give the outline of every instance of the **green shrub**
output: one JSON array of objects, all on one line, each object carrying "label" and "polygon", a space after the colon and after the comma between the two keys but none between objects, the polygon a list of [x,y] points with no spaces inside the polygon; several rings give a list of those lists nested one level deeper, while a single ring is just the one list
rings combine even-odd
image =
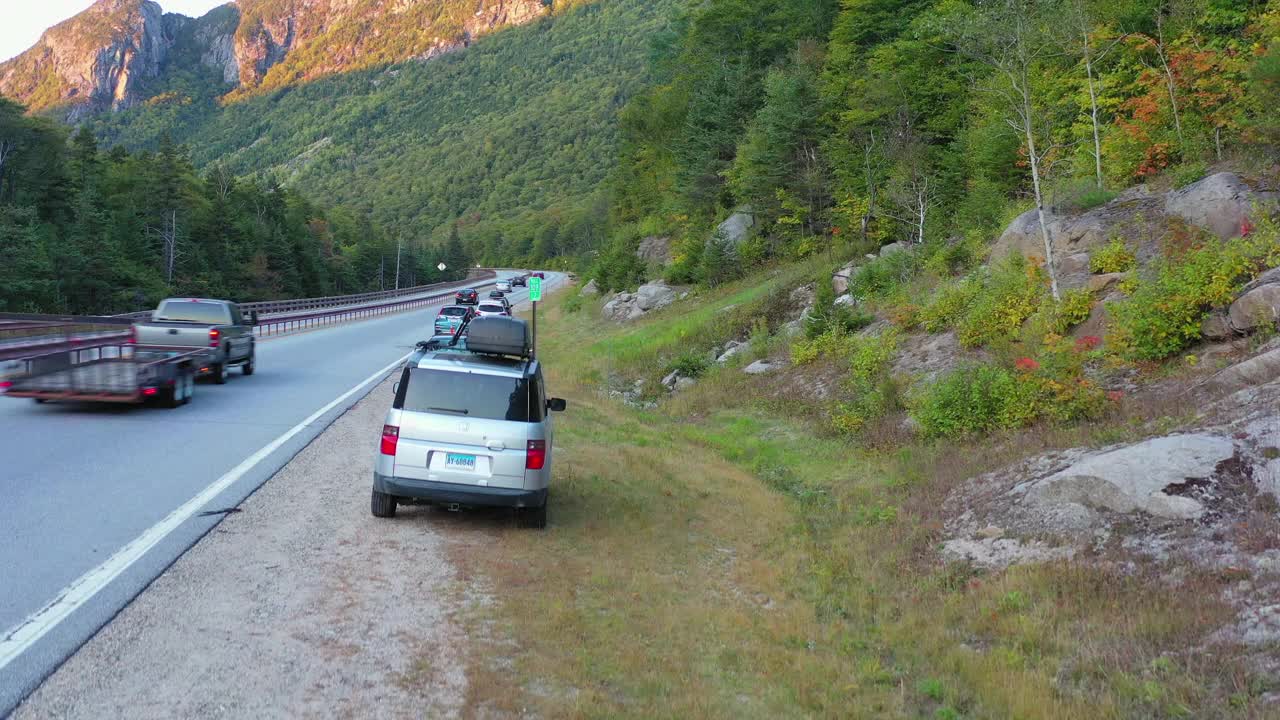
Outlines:
[{"label": "green shrub", "polygon": [[872,260],[858,268],[850,279],[850,292],[863,299],[887,295],[902,284],[914,277],[921,267],[919,253],[909,250],[890,253]]},{"label": "green shrub", "polygon": [[989,365],[976,365],[956,370],[940,378],[913,401],[912,415],[927,436],[953,438],[1015,426],[1008,415],[1009,408],[1025,398],[1019,398],[1020,388],[1013,371]]},{"label": "green shrub", "polygon": [[1185,162],[1172,168],[1168,171],[1174,187],[1178,189],[1185,187],[1205,177],[1208,171],[1208,165],[1200,160],[1195,162]]},{"label": "green shrub", "polygon": [[977,232],[969,232],[960,241],[931,244],[925,251],[926,258],[923,262],[924,270],[940,277],[952,276],[968,272],[980,265],[986,258],[989,249],[985,236]]},{"label": "green shrub", "polygon": [[1081,193],[1074,198],[1072,204],[1073,208],[1077,211],[1084,211],[1104,205],[1114,199],[1119,194],[1115,192],[1095,187]]},{"label": "green shrub", "polygon": [[705,353],[689,352],[678,357],[666,367],[666,372],[675,371],[686,377],[697,378],[704,374],[712,363]]},{"label": "green shrub", "polygon": [[1057,338],[1044,347],[1038,359],[1027,357],[1019,358],[1012,369],[989,365],[973,365],[952,371],[918,393],[910,402],[911,414],[927,436],[953,438],[996,430],[1022,427],[1043,419],[1067,422],[1095,416],[1102,410],[1104,399],[1102,391],[1084,375],[1084,362],[1095,355],[1096,340],[1078,341]]},{"label": "green shrub", "polygon": [[1271,221],[1263,221],[1249,236],[1227,242],[1209,240],[1179,255],[1159,261],[1153,276],[1139,281],[1129,298],[1110,306],[1112,322],[1108,330],[1108,345],[1123,356],[1137,360],[1158,360],[1168,357],[1200,339],[1200,325],[1208,310],[1229,304],[1240,288],[1263,270],[1280,264],[1280,233]]},{"label": "green shrub", "polygon": [[1024,321],[1036,311],[1045,295],[1045,280],[1043,271],[1019,255],[1013,255],[997,264],[985,275],[982,290],[976,296],[956,325],[959,342],[965,347],[978,347],[1001,338],[1013,338],[1018,334]]},{"label": "green shrub", "polygon": [[1063,293],[1059,301],[1046,303],[1051,319],[1049,326],[1054,333],[1061,335],[1088,319],[1091,313],[1093,305],[1093,293],[1087,288],[1078,288]]},{"label": "green shrub", "polygon": [[566,295],[561,305],[564,312],[573,313],[580,311],[584,304],[584,298],[577,292]]},{"label": "green shrub", "polygon": [[1128,272],[1136,267],[1136,257],[1120,238],[1115,238],[1105,246],[1101,248],[1090,257],[1090,272],[1097,274]]},{"label": "green shrub", "polygon": [[918,320],[925,330],[932,333],[941,332],[955,325],[966,312],[983,290],[983,283],[980,277],[971,276],[941,286],[932,297],[929,302],[919,313]]},{"label": "green shrub", "polygon": [[900,336],[896,330],[889,330],[878,336],[859,336],[850,338],[840,349],[847,353],[850,363],[850,374],[844,386],[850,397],[839,404],[832,418],[834,426],[843,432],[854,433],[859,431],[869,422],[897,408],[900,404],[897,386],[890,375],[890,364],[896,352]]}]

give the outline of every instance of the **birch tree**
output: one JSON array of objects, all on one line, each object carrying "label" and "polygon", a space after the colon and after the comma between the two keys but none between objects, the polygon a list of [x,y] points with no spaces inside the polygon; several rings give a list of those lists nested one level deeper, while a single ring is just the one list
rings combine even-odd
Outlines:
[{"label": "birch tree", "polygon": [[1092,140],[1091,156],[1094,160],[1096,185],[1099,190],[1104,189],[1104,178],[1101,141],[1101,112],[1098,97],[1099,78],[1096,70],[1097,66],[1126,36],[1122,35],[1098,44],[1095,38],[1097,23],[1085,0],[1070,0],[1068,11],[1068,22],[1063,38],[1064,50],[1079,58],[1085,69],[1088,95]]},{"label": "birch tree", "polygon": [[952,50],[990,69],[991,76],[980,82],[979,87],[993,96],[1007,125],[1019,135],[1025,146],[1047,269],[1053,298],[1060,299],[1051,233],[1046,218],[1043,185],[1043,171],[1046,159],[1055,148],[1050,137],[1051,115],[1042,106],[1034,84],[1036,74],[1053,58],[1061,54],[1052,41],[1051,26],[1055,18],[1049,11],[1054,8],[1042,0],[991,0],[979,3],[971,10],[952,12],[940,18],[941,30]]}]

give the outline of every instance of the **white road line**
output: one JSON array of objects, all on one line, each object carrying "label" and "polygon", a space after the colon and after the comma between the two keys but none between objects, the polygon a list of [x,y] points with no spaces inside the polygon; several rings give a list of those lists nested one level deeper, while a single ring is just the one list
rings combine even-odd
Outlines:
[{"label": "white road line", "polygon": [[6,632],[0,639],[0,671],[17,658],[126,570],[202,508],[293,437],[366,386],[384,376],[410,356],[406,354],[366,379],[263,447],[118,551],[100,565],[81,576],[61,591],[55,599]]}]

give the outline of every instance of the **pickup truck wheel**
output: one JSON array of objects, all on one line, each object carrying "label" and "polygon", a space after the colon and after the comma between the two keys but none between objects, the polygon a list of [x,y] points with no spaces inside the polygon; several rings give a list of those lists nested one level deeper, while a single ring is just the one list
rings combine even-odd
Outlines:
[{"label": "pickup truck wheel", "polygon": [[225,384],[227,380],[227,370],[225,364],[221,363],[215,363],[210,368],[214,384]]},{"label": "pickup truck wheel", "polygon": [[373,516],[380,518],[393,518],[396,513],[397,503],[394,496],[383,493],[373,489],[371,500],[371,512]]},{"label": "pickup truck wheel", "polygon": [[538,529],[545,529],[547,521],[547,501],[542,506],[518,508],[516,511],[518,525],[523,528]]},{"label": "pickup truck wheel", "polygon": [[252,376],[255,370],[255,365],[256,353],[252,351],[247,361],[241,366],[242,372],[244,376]]}]

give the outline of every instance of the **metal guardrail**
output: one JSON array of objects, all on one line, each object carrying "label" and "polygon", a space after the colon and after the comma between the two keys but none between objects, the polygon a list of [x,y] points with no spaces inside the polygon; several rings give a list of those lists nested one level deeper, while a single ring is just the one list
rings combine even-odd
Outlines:
[{"label": "metal guardrail", "polygon": [[[453,291],[461,287],[485,288],[494,284],[497,272],[486,270],[480,276],[467,280],[400,290],[325,298],[243,304],[240,308],[259,312],[259,324],[253,329],[257,337],[269,337],[336,324],[342,322],[448,303],[453,298]],[[43,315],[0,313],[0,361],[14,360],[41,353],[88,349],[121,343],[133,337],[131,330],[113,328],[133,325],[134,321],[150,319],[150,311],[116,316]],[[287,312],[281,309],[292,304],[315,307]],[[43,329],[51,332],[42,336],[23,336],[19,334]],[[336,300],[346,300],[339,305],[323,305]],[[422,293],[436,291],[428,296]]]},{"label": "metal guardrail", "polygon": [[[378,304],[378,301],[411,296],[449,288],[468,287],[476,282],[496,279],[496,271],[491,269],[471,270],[471,274],[466,280],[437,283],[415,287],[356,294],[315,298],[240,303],[240,307],[246,314],[255,311],[262,315],[293,313],[300,311],[366,304]],[[135,319],[147,319],[152,315],[150,310],[122,314],[116,317]]]}]

